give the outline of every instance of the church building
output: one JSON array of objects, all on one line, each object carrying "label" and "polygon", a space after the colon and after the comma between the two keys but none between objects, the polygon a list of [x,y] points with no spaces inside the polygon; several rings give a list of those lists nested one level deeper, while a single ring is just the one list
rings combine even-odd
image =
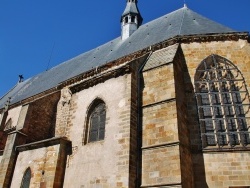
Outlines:
[{"label": "church building", "polygon": [[10,91],[0,98],[0,188],[148,188],[152,187],[215,188],[250,188],[250,137],[249,133],[250,119],[250,40],[248,32],[237,31],[215,22],[197,13],[186,6],[144,24],[136,0],[127,0],[125,9],[121,16],[121,36],[37,75],[24,80],[21,76],[19,81]]}]

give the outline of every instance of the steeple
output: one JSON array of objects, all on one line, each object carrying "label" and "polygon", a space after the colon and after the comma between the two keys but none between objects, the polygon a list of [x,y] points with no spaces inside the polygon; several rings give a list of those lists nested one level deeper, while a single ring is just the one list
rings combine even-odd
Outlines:
[{"label": "steeple", "polygon": [[125,9],[121,17],[121,34],[122,40],[124,40],[132,35],[134,31],[136,31],[141,24],[143,19],[142,18],[139,11],[137,7],[137,0],[127,0],[127,4]]}]

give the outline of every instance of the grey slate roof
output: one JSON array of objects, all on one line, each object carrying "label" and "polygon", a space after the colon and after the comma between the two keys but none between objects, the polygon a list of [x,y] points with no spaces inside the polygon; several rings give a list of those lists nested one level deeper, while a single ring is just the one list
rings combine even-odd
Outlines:
[{"label": "grey slate roof", "polygon": [[173,61],[178,48],[179,44],[175,44],[170,46],[169,46],[163,49],[157,51],[153,53],[152,54],[148,60],[143,68],[143,71],[146,71],[156,67],[158,67],[165,64],[169,63]]},{"label": "grey slate roof", "polygon": [[225,33],[236,32],[229,28],[208,19],[185,7],[177,10],[152,21],[141,26],[131,36],[125,40],[121,40],[121,37],[115,39],[107,43],[92,50],[82,54],[57,66],[45,72],[43,72],[23,82],[18,84],[8,93],[0,99],[0,108],[2,108],[8,99],[8,97],[11,97],[11,104],[15,103],[55,87],[60,83],[87,71],[107,63],[145,48],[176,36],[199,34],[220,33]]}]

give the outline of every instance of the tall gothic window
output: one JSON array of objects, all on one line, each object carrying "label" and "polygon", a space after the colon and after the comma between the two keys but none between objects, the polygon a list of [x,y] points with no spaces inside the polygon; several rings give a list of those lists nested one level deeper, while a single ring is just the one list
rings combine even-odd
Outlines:
[{"label": "tall gothic window", "polygon": [[29,188],[30,184],[31,176],[31,171],[29,167],[25,172],[24,174],[20,188]]},{"label": "tall gothic window", "polygon": [[242,74],[231,62],[226,59],[216,55],[212,55],[202,61],[196,71],[195,80],[195,90],[198,108],[201,136],[203,149],[209,149],[214,147],[222,149],[223,148],[231,148],[246,147],[250,144],[249,131],[249,119],[250,115],[249,94]]},{"label": "tall gothic window", "polygon": [[105,136],[105,131],[106,113],[106,109],[105,104],[102,100],[98,99],[96,99],[92,104],[90,108],[88,116],[89,116],[88,121],[88,130],[89,128],[88,135],[88,142],[93,142],[103,140]]}]

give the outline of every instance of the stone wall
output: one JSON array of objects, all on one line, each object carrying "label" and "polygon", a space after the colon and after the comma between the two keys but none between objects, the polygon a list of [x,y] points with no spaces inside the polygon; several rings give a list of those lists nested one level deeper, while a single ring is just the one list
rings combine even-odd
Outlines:
[{"label": "stone wall", "polygon": [[55,132],[55,136],[65,136],[69,137],[67,130],[67,126],[69,119],[70,108],[71,109],[73,109],[75,104],[74,105],[74,100],[72,103],[71,101],[71,96],[72,94],[69,88],[63,88],[61,91],[61,96],[59,101],[57,105],[57,112],[56,121]]},{"label": "stone wall", "polygon": [[22,180],[24,174],[27,169],[30,168],[31,172],[30,188],[43,188],[62,187],[63,183],[65,169],[66,163],[66,157],[68,153],[69,149],[69,141],[62,138],[54,138],[49,140],[45,140],[41,142],[37,142],[30,144],[19,146],[15,149],[19,152],[17,159],[15,169],[12,180],[11,187],[13,188],[20,187]]},{"label": "stone wall", "polygon": [[[131,104],[131,75],[125,75],[119,77],[110,79],[104,82],[76,93],[73,93],[70,103],[70,109],[69,118],[65,118],[66,122],[66,134],[72,142],[73,153],[69,156],[66,170],[64,187],[71,187],[73,179],[74,181],[74,187],[90,188],[93,187],[129,187],[130,181],[129,173],[130,157],[130,142]],[[87,123],[87,112],[90,105],[96,98],[100,98],[105,102],[106,108],[106,116],[105,139],[100,141],[88,143],[85,142],[85,134]]]},{"label": "stone wall", "polygon": [[15,188],[16,187],[20,187],[24,173],[28,167],[30,167],[32,175],[31,181],[30,183],[30,187],[35,188],[39,188],[41,184],[46,184],[46,187],[53,187],[54,179],[55,178],[56,164],[57,159],[59,150],[59,145],[54,146],[46,147],[28,151],[20,152],[17,159],[15,170],[12,181],[11,187]]},{"label": "stone wall", "polygon": [[[75,187],[86,188],[106,187],[135,188],[138,181],[142,187],[162,187],[166,186],[183,187],[218,187],[243,186],[250,185],[250,156],[249,151],[234,151],[202,152],[200,134],[194,90],[194,76],[196,69],[202,60],[212,54],[216,54],[226,58],[236,65],[244,76],[248,90],[250,91],[250,44],[240,39],[239,41],[197,42],[182,44],[176,52],[175,57],[171,62],[161,63],[142,72],[142,81],[138,87],[138,64],[129,67],[131,72],[105,80],[101,83],[91,85],[83,89],[72,92],[69,88],[65,88],[61,91],[32,102],[29,106],[23,130],[28,136],[27,143],[58,136],[65,136],[72,141],[72,154],[66,159],[66,148],[59,145],[51,145],[44,147],[28,149],[19,153],[14,173],[11,187],[19,187],[25,170],[30,167],[32,172],[31,187],[63,187],[72,187],[72,180]],[[97,98],[104,100],[106,107],[106,116],[105,139],[100,141],[90,143],[86,142],[87,128],[87,113],[90,105]],[[141,115],[142,125],[142,138],[141,164],[136,163],[140,160],[138,145],[138,114]],[[19,115],[21,111],[21,106],[10,110],[6,119],[12,118],[13,126],[17,124]],[[0,154],[0,161],[8,161],[12,164],[16,156],[6,152],[7,160],[2,160],[4,156]],[[13,144],[8,146],[10,151],[14,150],[16,145],[20,145],[17,139],[10,140],[13,136],[8,141]],[[141,101],[136,100],[139,98],[138,88],[142,89]],[[0,150],[4,148],[5,141],[1,140]],[[7,164],[1,170],[5,172],[8,168]],[[138,104],[142,105],[141,111],[138,111]],[[137,178],[141,172],[141,182]],[[163,56],[166,51],[161,51]],[[5,178],[1,177],[1,182]]]},{"label": "stone wall", "polygon": [[150,187],[175,186],[181,186],[181,176],[179,139],[178,132],[177,113],[175,84],[173,63],[169,63],[143,72],[143,76],[144,86],[142,94],[142,114],[143,116],[142,131],[142,187]]},{"label": "stone wall", "polygon": [[3,152],[2,158],[0,164],[0,187],[9,187],[11,183],[12,179],[12,175],[14,171],[15,167],[15,164],[17,156],[17,152],[15,147],[18,145],[24,144],[26,139],[26,136],[21,133],[17,131],[14,131],[10,133],[9,132],[8,137],[6,142],[6,146]]},{"label": "stone wall", "polygon": [[8,110],[8,114],[6,120],[5,124],[6,122],[7,124],[7,122],[11,117],[12,122],[12,126],[15,127],[17,126],[19,116],[21,109],[22,106],[18,106],[18,107]]},{"label": "stone wall", "polygon": [[190,149],[190,142],[188,125],[187,110],[187,104],[185,92],[185,80],[184,74],[187,70],[185,59],[182,52],[181,48],[179,48],[176,55],[174,59],[174,69],[175,85],[176,99],[177,111],[178,133],[180,144],[180,149],[181,171],[181,176],[182,186],[184,187],[188,187],[192,188],[194,186],[193,177],[193,168],[192,157]]},{"label": "stone wall", "polygon": [[[5,147],[8,134],[8,132],[12,131],[16,129],[18,129],[18,124],[20,124],[19,120],[21,111],[22,110],[22,106],[18,106],[18,107],[10,109],[5,113],[6,117],[2,120],[5,121],[1,123],[3,124],[2,130],[0,130],[0,150],[4,150]],[[6,123],[10,120],[11,120],[9,127],[6,127]]]},{"label": "stone wall", "polygon": [[7,138],[7,134],[3,131],[0,131],[0,151],[3,150],[4,150],[6,143]]},{"label": "stone wall", "polygon": [[171,146],[169,147],[159,147],[152,149],[143,150],[142,155],[142,165],[143,163],[142,172],[142,187],[160,187],[168,185],[169,186],[173,185],[174,186],[180,186],[181,179],[180,164],[179,147],[177,146]]},{"label": "stone wall", "polygon": [[57,104],[59,100],[60,94],[59,92],[44,97],[33,102],[29,104],[29,105],[26,118],[24,122],[25,122],[22,130],[24,133],[28,135],[26,143],[29,143],[38,141],[54,137],[55,135],[55,122],[57,111]]},{"label": "stone wall", "polygon": [[[196,187],[219,187],[240,186],[249,185],[249,177],[250,169],[246,167],[249,166],[248,160],[250,160],[248,152],[229,152],[201,153],[201,144],[197,112],[193,86],[194,80],[194,76],[196,69],[201,62],[203,60],[211,54],[215,54],[224,57],[233,63],[242,73],[247,85],[248,91],[250,91],[250,73],[249,69],[250,65],[250,46],[248,42],[243,40],[238,41],[220,41],[182,44],[181,46],[183,50],[188,70],[185,74],[185,81],[186,97],[188,113],[188,124],[191,141],[191,145],[193,156],[195,184]],[[247,117],[250,116],[248,111]],[[248,127],[250,122],[248,121]]]},{"label": "stone wall", "polygon": [[249,150],[248,152],[244,152],[224,153],[206,153],[205,152],[204,157],[206,176],[206,180],[209,187],[216,187],[227,188],[231,186],[249,186],[250,184],[250,155]]}]

